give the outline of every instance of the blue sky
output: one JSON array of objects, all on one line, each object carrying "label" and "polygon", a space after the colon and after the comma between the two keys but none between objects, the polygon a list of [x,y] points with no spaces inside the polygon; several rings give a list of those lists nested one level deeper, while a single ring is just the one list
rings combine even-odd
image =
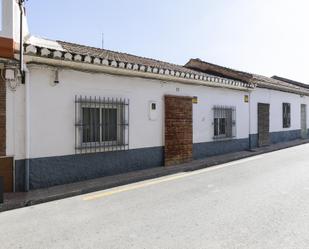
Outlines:
[{"label": "blue sky", "polygon": [[175,0],[147,0],[43,0],[30,0],[26,3],[29,26],[32,34],[48,38],[69,41],[97,47],[101,47],[101,35],[104,31],[105,48],[109,49],[162,60],[178,64],[184,64],[191,58],[200,58],[206,61],[241,70],[262,74],[267,76],[278,75],[309,83],[308,59],[309,55],[309,34],[308,30],[309,18],[307,14],[309,4],[307,0]]}]

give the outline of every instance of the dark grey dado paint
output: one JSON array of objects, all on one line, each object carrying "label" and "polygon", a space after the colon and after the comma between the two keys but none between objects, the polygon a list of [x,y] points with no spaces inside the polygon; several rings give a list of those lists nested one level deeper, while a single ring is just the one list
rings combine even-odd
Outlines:
[{"label": "dark grey dado paint", "polygon": [[20,192],[25,190],[25,160],[15,160],[15,190],[16,192]]},{"label": "dark grey dado paint", "polygon": [[[101,177],[119,174],[138,170],[162,166],[164,163],[164,147],[155,147],[151,148],[147,148],[124,151],[74,155],[66,156],[42,158],[30,159],[30,188],[35,189],[47,187]],[[198,159],[216,155],[245,150],[250,149],[249,144],[251,144],[251,148],[257,147],[257,134],[251,134],[250,138],[219,141],[193,144],[193,158]],[[291,131],[287,131],[271,133],[271,143],[278,143],[298,139],[302,136],[300,130],[295,130]],[[25,167],[25,160],[17,160],[15,163],[15,183],[16,191],[24,191]]]},{"label": "dark grey dado paint", "polygon": [[250,145],[250,149],[258,147],[258,134],[250,134],[250,141],[249,139]]},{"label": "dark grey dado paint", "polygon": [[[288,131],[272,132],[270,134],[270,143],[273,144],[295,140],[301,138],[301,130],[292,130]],[[250,141],[251,147],[249,148],[254,148],[258,147],[258,134],[251,134],[250,137]]]},{"label": "dark grey dado paint", "polygon": [[[217,155],[249,149],[258,147],[258,134],[251,134],[249,140],[248,138],[242,139],[236,139],[219,141],[202,143],[194,144],[193,147],[193,153],[194,159],[199,159],[205,157]],[[274,132],[270,133],[271,144],[273,144],[290,141],[302,138],[301,137],[301,130],[291,130],[289,131]]]},{"label": "dark grey dado paint", "polygon": [[274,132],[270,133],[270,135],[271,143],[274,144],[282,142],[284,142],[299,139],[301,138],[301,130],[289,130],[291,131],[286,131]]},{"label": "dark grey dado paint", "polygon": [[[163,165],[163,159],[164,151],[163,147],[154,147],[152,148],[146,148],[123,151],[88,154],[84,154],[65,156],[30,159],[30,189],[35,189],[42,188],[69,183],[101,177],[119,174],[127,172],[150,168]],[[24,191],[24,174],[25,160],[18,160],[16,163],[16,191]]]},{"label": "dark grey dado paint", "polygon": [[[301,139],[301,130],[291,130],[289,131],[271,132],[270,135],[270,142],[271,144],[275,144],[283,142],[292,141],[292,140]],[[255,148],[258,147],[258,134],[251,134],[250,136],[250,140],[251,148]]]},{"label": "dark grey dado paint", "polygon": [[239,151],[246,150],[249,148],[249,140],[250,139],[247,138],[243,139],[239,139],[225,140],[212,142],[198,143],[194,144],[193,147],[193,158],[195,159],[199,159],[211,156],[223,154],[233,152]]}]

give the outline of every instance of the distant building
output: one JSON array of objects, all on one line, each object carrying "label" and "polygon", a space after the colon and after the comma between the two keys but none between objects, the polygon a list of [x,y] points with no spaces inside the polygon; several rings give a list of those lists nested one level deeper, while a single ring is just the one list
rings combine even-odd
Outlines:
[{"label": "distant building", "polygon": [[28,31],[24,16],[24,85],[19,68],[19,8],[16,0],[3,0],[2,29],[0,33],[0,156],[0,171],[5,177],[7,191],[21,191],[46,187],[159,166],[167,166],[205,157],[248,149],[307,137],[309,93],[308,87],[282,79],[266,77],[234,70],[215,65],[193,58],[184,67],[152,59],[59,41],[54,41],[31,36]]}]

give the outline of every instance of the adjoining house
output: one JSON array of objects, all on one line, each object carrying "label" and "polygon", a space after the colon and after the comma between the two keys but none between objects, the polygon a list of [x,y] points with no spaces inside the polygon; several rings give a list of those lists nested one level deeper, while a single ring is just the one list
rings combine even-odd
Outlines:
[{"label": "adjoining house", "polygon": [[7,191],[22,191],[46,187],[159,166],[167,166],[220,154],[243,150],[307,137],[309,93],[308,87],[284,80],[246,73],[211,64],[197,59],[190,60],[184,67],[152,59],[60,41],[55,41],[31,36],[27,30],[25,16],[23,39],[24,75],[20,73],[19,62],[19,9],[16,1],[3,0],[4,13],[2,22],[3,26],[0,32],[0,118],[0,174],[5,176]]}]

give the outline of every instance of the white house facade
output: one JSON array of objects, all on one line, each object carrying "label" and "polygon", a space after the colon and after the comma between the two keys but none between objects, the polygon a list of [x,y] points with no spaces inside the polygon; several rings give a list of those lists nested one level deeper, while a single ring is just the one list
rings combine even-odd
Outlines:
[{"label": "white house facade", "polygon": [[307,112],[309,101],[309,89],[306,85],[245,73],[204,62],[198,59],[190,60],[185,66],[181,66],[146,58],[64,42],[48,40],[32,36],[28,33],[25,23],[22,47],[24,78],[20,72],[19,26],[17,11],[19,14],[18,2],[14,0],[3,0],[3,7],[13,10],[9,14],[2,15],[4,27],[0,33],[0,67],[1,71],[0,92],[0,162],[7,180],[7,191],[22,191],[47,187],[149,168],[173,165],[210,156],[251,149],[262,146],[298,139],[307,138],[309,118]]}]

